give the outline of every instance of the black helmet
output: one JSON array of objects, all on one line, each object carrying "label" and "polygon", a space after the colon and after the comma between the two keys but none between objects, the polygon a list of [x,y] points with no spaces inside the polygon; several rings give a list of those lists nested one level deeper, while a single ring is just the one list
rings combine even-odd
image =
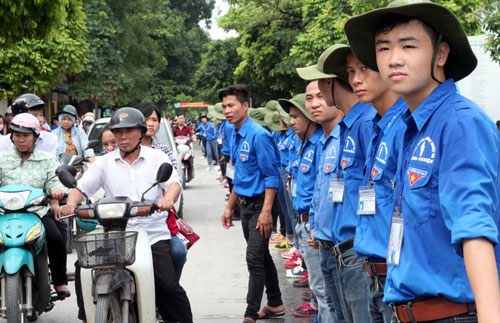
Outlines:
[{"label": "black helmet", "polygon": [[65,113],[69,114],[75,117],[75,119],[78,118],[78,114],[76,108],[74,106],[70,105],[67,105],[62,108],[62,109],[58,111],[57,115],[59,116],[60,114]]},{"label": "black helmet", "polygon": [[27,112],[28,109],[42,108],[45,104],[43,100],[42,100],[36,95],[28,93],[24,94],[23,94],[16,98],[11,107],[12,107],[12,112],[14,116],[20,113]]},{"label": "black helmet", "polygon": [[141,128],[141,130],[145,132],[147,130],[145,117],[138,109],[130,107],[124,107],[117,110],[111,119],[109,125],[109,129],[112,130],[122,128]]}]

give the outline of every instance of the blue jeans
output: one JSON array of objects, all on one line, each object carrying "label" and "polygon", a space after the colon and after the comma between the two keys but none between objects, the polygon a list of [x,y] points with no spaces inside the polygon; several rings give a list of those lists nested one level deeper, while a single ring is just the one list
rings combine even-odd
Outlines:
[{"label": "blue jeans", "polygon": [[284,178],[284,166],[281,169],[281,188],[278,194],[278,200],[285,219],[286,231],[286,237],[289,239],[294,239],[294,230],[292,227],[292,223],[290,217],[290,211],[293,215],[293,211],[291,205],[290,197],[286,188],[286,175]]},{"label": "blue jeans", "polygon": [[207,140],[206,146],[207,152],[207,156],[208,166],[212,166],[212,157],[214,157],[217,165],[219,164],[218,144],[216,139],[212,139],[214,140]]},{"label": "blue jeans", "polygon": [[[293,234],[294,242],[297,247],[298,245],[298,237],[295,231],[296,221],[295,216],[295,212],[293,209],[291,197],[290,192],[289,190],[286,190],[286,183],[288,183],[288,177],[285,171],[285,167],[281,167],[281,179],[283,187],[283,192],[286,206],[289,220],[289,225],[288,223],[287,226],[287,237],[291,237],[292,233]],[[288,229],[288,225],[290,226],[290,235]],[[299,249],[298,246],[297,249]]]},{"label": "blue jeans", "polygon": [[390,323],[393,317],[393,313],[391,307],[387,304],[383,303],[384,289],[386,278],[386,276],[370,276],[365,272],[366,283],[368,288],[368,299],[369,313],[371,322],[378,323]]},{"label": "blue jeans", "polygon": [[318,318],[319,322],[334,322],[333,313],[334,313],[332,301],[325,287],[324,281],[320,266],[320,257],[319,250],[313,248],[308,245],[306,241],[310,239],[310,231],[309,222],[304,223],[297,223],[296,228],[296,233],[300,236],[301,250],[303,251],[302,255],[306,264],[308,269],[309,281],[310,287],[317,299],[318,309]]},{"label": "blue jeans", "polygon": [[187,253],[187,249],[186,247],[179,238],[178,239],[177,235],[171,237],[171,251],[174,268],[176,274],[176,278],[179,280],[182,273],[182,270],[187,258],[186,259]]},{"label": "blue jeans", "polygon": [[338,274],[337,263],[336,259],[332,255],[330,249],[325,248],[320,245],[319,253],[320,255],[320,265],[323,276],[325,287],[331,298],[333,307],[334,313],[335,322],[340,323],[345,323],[346,321],[343,314],[343,305],[341,299],[341,295],[340,282]]},{"label": "blue jeans", "polygon": [[345,309],[344,316],[349,323],[361,323],[370,322],[370,317],[368,309],[368,289],[366,285],[364,262],[364,258],[357,255],[352,247],[337,258],[337,263],[339,271],[339,275],[343,300]]}]

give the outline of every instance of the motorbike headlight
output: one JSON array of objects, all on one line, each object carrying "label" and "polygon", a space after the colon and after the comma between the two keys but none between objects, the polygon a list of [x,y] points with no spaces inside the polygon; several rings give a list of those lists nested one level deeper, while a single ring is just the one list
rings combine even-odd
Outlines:
[{"label": "motorbike headlight", "polygon": [[18,192],[0,192],[0,200],[2,204],[4,209],[11,210],[18,210],[24,208],[25,205],[28,198],[30,194],[30,191],[22,191]]},{"label": "motorbike headlight", "polygon": [[124,203],[110,203],[106,204],[101,204],[97,206],[97,211],[99,218],[106,219],[116,219],[121,218],[124,216],[126,209],[126,204]]},{"label": "motorbike headlight", "polygon": [[29,202],[29,206],[34,206],[38,205],[43,201],[44,197],[45,196],[41,196],[39,197],[34,199]]},{"label": "motorbike headlight", "polygon": [[26,235],[25,242],[25,243],[29,243],[30,241],[34,241],[42,235],[42,224],[43,223],[39,222],[28,231]]}]

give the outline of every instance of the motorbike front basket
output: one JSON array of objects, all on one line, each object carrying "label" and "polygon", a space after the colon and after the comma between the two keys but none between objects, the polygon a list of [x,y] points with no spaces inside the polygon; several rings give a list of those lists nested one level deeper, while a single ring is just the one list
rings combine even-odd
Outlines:
[{"label": "motorbike front basket", "polygon": [[78,257],[78,260],[82,268],[90,268],[108,266],[125,266],[132,265],[135,261],[135,249],[138,233],[133,231],[113,231],[115,232],[97,233],[91,233],[82,235],[75,237],[74,242]]}]

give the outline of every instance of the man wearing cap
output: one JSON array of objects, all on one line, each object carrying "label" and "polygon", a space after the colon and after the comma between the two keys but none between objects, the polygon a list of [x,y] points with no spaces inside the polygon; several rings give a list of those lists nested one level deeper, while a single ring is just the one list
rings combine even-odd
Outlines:
[{"label": "man wearing cap", "polygon": [[332,302],[332,316],[335,317],[335,322],[345,322],[339,295],[338,279],[333,279],[338,276],[336,262],[330,251],[334,245],[334,241],[331,230],[332,222],[333,202],[328,193],[330,188],[330,181],[334,179],[336,169],[338,162],[337,158],[339,150],[340,140],[339,136],[340,130],[338,123],[344,114],[335,106],[328,106],[322,96],[318,86],[318,80],[336,78],[335,74],[325,74],[319,71],[317,65],[297,69],[298,75],[303,79],[310,82],[306,90],[306,106],[313,119],[320,124],[324,132],[320,139],[321,151],[314,193],[309,213],[310,233],[309,243],[314,244],[319,243],[320,265],[325,286]]},{"label": "man wearing cap", "polygon": [[[318,321],[329,322],[333,320],[331,316],[332,312],[331,300],[328,296],[324,283],[320,265],[319,251],[306,243],[310,239],[309,212],[313,196],[317,170],[321,153],[320,137],[324,134],[322,129],[314,120],[306,108],[306,94],[304,93],[295,96],[289,100],[280,99],[279,103],[291,118],[290,124],[301,141],[299,154],[295,164],[297,169],[296,176],[292,178],[292,194],[293,208],[297,214],[296,219],[297,223],[295,228],[299,241],[301,253],[307,266],[310,284],[312,290],[318,301]],[[317,82],[312,82],[306,87],[306,91],[312,91],[315,86],[317,87]]]},{"label": "man wearing cap", "polygon": [[392,304],[396,315],[401,322],[425,321],[440,322],[476,322],[500,322],[500,297],[499,274],[500,250],[498,246],[499,200],[499,167],[500,136],[493,123],[475,103],[457,94],[454,82],[464,78],[473,71],[477,63],[464,31],[454,14],[443,6],[426,1],[411,1],[397,0],[386,8],[375,10],[349,20],[345,28],[355,55],[370,68],[378,71],[390,89],[403,97],[409,108],[402,116],[407,128],[400,151],[398,171],[396,177],[395,213],[392,218],[391,231],[388,246],[388,271],[383,300]]},{"label": "man wearing cap", "polygon": [[[319,80],[319,87],[328,105],[336,105],[344,114],[344,118],[339,122],[340,130],[340,149],[335,179],[330,184],[334,212],[332,224],[332,234],[336,244],[331,250],[333,255],[337,258],[338,274],[344,313],[344,318],[349,322],[365,322],[369,320],[368,307],[368,294],[365,281],[364,259],[353,250],[356,227],[359,218],[357,214],[359,193],[359,187],[363,184],[365,162],[372,131],[372,120],[376,112],[369,104],[360,102],[347,81],[341,77],[326,79]],[[318,69],[323,72],[327,71],[330,64],[345,57],[346,53],[350,51],[349,45],[336,44],[328,48],[318,59]]]},{"label": "man wearing cap", "polygon": [[[276,192],[280,184],[278,164],[279,158],[277,148],[273,141],[270,133],[250,119],[247,114],[249,99],[247,85],[233,85],[226,88],[219,93],[224,114],[229,123],[235,124],[235,131],[232,138],[231,162],[235,167],[235,174],[233,182],[234,187],[221,220],[224,228],[228,229],[232,226],[233,210],[237,202],[239,206],[244,236],[247,242],[246,257],[249,274],[249,284],[244,323],[252,323],[259,319],[283,316],[285,308],[281,296],[276,268],[269,252],[269,239],[273,225],[271,211]],[[259,311],[265,286],[268,303]]]},{"label": "man wearing cap", "polygon": [[351,51],[346,51],[344,56],[339,55],[337,60],[327,60],[326,71],[334,73],[347,80],[362,103],[371,103],[377,112],[373,120],[373,131],[366,158],[365,169],[365,179],[359,191],[358,208],[359,221],[356,230],[354,248],[357,254],[367,258],[365,265],[367,287],[369,292],[369,309],[372,322],[391,322],[393,316],[392,309],[382,302],[387,269],[386,263],[387,249],[393,205],[393,179],[396,173],[398,157],[397,150],[405,130],[404,124],[401,119],[401,115],[407,108],[406,104],[400,96],[390,90],[381,78],[379,73],[372,70],[358,60]]}]

